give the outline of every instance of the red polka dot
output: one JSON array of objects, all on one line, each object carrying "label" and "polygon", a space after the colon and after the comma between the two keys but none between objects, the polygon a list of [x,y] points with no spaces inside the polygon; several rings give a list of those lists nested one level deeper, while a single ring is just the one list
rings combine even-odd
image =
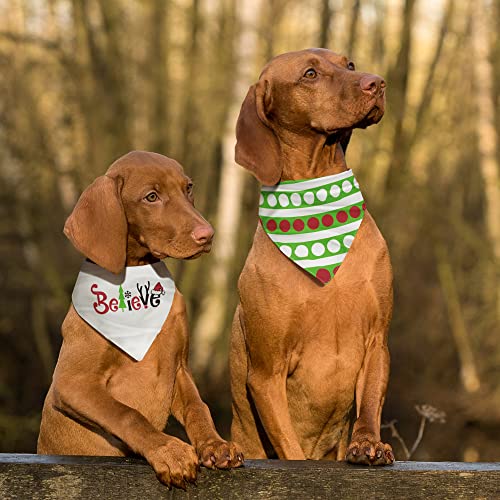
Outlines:
[{"label": "red polka dot", "polygon": [[300,219],[296,219],[293,223],[293,228],[297,231],[301,231],[303,230],[305,226],[304,222]]},{"label": "red polka dot", "polygon": [[282,220],[279,225],[281,231],[284,232],[288,232],[290,229],[290,224],[288,220]]},{"label": "red polka dot", "polygon": [[336,215],[336,219],[337,217],[338,222],[342,223],[346,222],[346,221],[348,217],[347,213],[345,211],[341,210]]},{"label": "red polka dot", "polygon": [[275,231],[277,228],[277,222],[272,219],[270,219],[267,223],[267,225],[266,226],[269,231]]},{"label": "red polka dot", "polygon": [[364,210],[366,210],[366,203],[363,203],[362,208]]},{"label": "red polka dot", "polygon": [[340,266],[338,266],[334,268],[333,272],[334,276],[338,271]]},{"label": "red polka dot", "polygon": [[308,227],[313,230],[319,227],[319,222],[317,218],[315,217],[311,217],[307,222]]},{"label": "red polka dot", "polygon": [[331,226],[333,223],[333,217],[329,214],[327,214],[322,217],[322,224],[327,227]]},{"label": "red polka dot", "polygon": [[361,212],[358,206],[352,206],[349,211],[351,217],[354,218],[358,218]]},{"label": "red polka dot", "polygon": [[321,268],[323,269],[319,269],[316,273],[316,276],[320,281],[324,283],[328,283],[331,279],[331,277],[330,273],[327,269]]}]

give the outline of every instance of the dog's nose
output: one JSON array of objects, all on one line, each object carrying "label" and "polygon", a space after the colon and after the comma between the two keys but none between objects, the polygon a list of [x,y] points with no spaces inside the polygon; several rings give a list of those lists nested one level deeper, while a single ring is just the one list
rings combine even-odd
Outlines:
[{"label": "dog's nose", "polygon": [[385,81],[380,77],[376,75],[364,75],[360,80],[360,86],[363,92],[374,95],[378,93],[387,86],[386,85]]},{"label": "dog's nose", "polygon": [[204,245],[210,243],[214,235],[214,229],[210,225],[206,224],[207,225],[201,225],[196,227],[191,234],[194,241],[199,245]]}]

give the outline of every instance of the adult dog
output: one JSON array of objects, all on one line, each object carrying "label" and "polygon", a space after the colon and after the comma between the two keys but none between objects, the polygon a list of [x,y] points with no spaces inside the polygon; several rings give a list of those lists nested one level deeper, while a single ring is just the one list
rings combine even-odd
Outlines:
[{"label": "adult dog", "polygon": [[[98,332],[80,316],[75,297],[62,326],[63,341],[52,383],[45,401],[38,443],[38,453],[81,455],[142,455],[152,466],[161,482],[183,488],[195,480],[199,464],[212,468],[227,468],[242,465],[243,457],[235,445],[222,439],[216,431],[207,407],[201,400],[188,367],[188,329],[185,302],[159,259],[170,257],[182,259],[194,258],[210,251],[213,229],[193,206],[192,183],[176,161],[155,153],[133,151],[117,160],[102,177],[97,178],[83,193],[66,223],[64,232],[76,248],[92,261],[83,264],[93,272],[90,284],[102,274],[120,294],[120,299],[107,297],[96,284],[92,284],[96,325],[105,313],[120,320],[143,311],[164,307],[161,301],[165,293],[161,282],[171,287],[166,319],[161,318],[152,342],[136,360]],[[159,268],[156,289],[149,290],[154,283],[135,285],[123,294],[121,284],[125,274],[141,272],[151,264]],[[162,432],[171,413],[184,426],[192,446]],[[117,340],[127,346],[135,332],[127,330],[127,334]],[[139,346],[143,346],[142,331],[140,323],[137,327]]]},{"label": "adult dog", "polygon": [[[318,273],[319,280],[287,258],[271,239],[260,221],[246,263],[239,279],[240,302],[237,308],[232,328],[230,360],[233,407],[232,437],[238,441],[247,457],[258,458],[277,456],[283,459],[346,459],[353,463],[380,465],[393,463],[394,457],[390,446],[380,440],[380,420],[389,375],[388,328],[392,312],[392,273],[387,246],[372,217],[366,210],[353,242],[340,268],[335,270],[335,278]],[[266,187],[289,181],[325,178],[348,172],[344,155],[352,130],[377,123],[384,115],[385,83],[379,76],[355,71],[354,65],[345,57],[324,49],[311,49],[279,55],[268,63],[256,84],[251,86],[243,103],[237,124],[236,161],[251,172]],[[349,445],[350,414],[355,403],[356,416]],[[290,223],[285,221],[284,232],[290,228]],[[285,195],[284,203],[291,203]]]}]

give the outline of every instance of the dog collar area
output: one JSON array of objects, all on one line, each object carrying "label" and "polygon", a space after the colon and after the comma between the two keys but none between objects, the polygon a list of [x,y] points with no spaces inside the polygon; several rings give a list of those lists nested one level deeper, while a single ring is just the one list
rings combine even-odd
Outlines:
[{"label": "dog collar area", "polygon": [[351,169],[341,173],[318,178],[294,181],[284,181],[272,187],[262,186],[259,203],[259,215],[262,226],[272,241],[284,255],[323,284],[328,283],[338,271],[352,244],[363,219],[366,206],[358,183]]}]

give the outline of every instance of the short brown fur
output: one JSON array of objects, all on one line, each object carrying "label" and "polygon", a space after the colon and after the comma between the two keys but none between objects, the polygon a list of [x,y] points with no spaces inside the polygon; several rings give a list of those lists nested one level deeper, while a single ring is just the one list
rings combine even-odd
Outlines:
[{"label": "short brown fur", "polygon": [[[240,443],[247,457],[258,458],[277,456],[283,459],[346,459],[354,463],[389,464],[394,461],[391,447],[380,440],[380,420],[389,375],[388,328],[392,313],[392,272],[387,246],[371,215],[366,211],[358,233],[338,273],[325,287],[283,255],[265,233],[259,221],[251,249],[239,280],[240,301],[233,323],[230,358],[233,410],[232,437]],[[308,179],[347,171],[344,154],[353,128],[364,128],[379,121],[383,116],[385,100],[385,83],[380,77],[355,71],[347,58],[324,49],[310,49],[276,56],[264,69],[258,82],[250,88],[241,110],[237,126],[236,161],[249,170],[264,184],[272,185],[282,180]],[[349,446],[350,414],[355,405],[356,417]]]},{"label": "short brown fur", "polygon": [[[188,366],[188,327],[185,302],[180,292],[176,290],[171,310],[160,332],[142,361],[135,361],[99,334],[81,318],[71,306],[62,326],[63,342],[51,385],[44,405],[37,453],[81,455],[142,455],[147,459],[163,483],[185,488],[187,481],[194,481],[200,463],[208,467],[228,468],[242,465],[243,458],[236,445],[221,438],[215,428],[207,406],[201,400]],[[190,180],[176,161],[155,153],[132,152],[119,159],[83,193],[65,225],[65,234],[84,255],[111,272],[120,273],[125,265],[134,266],[155,262],[164,257],[194,258],[210,250],[213,229],[194,207]],[[192,446],[162,432],[171,413],[184,426]],[[151,192],[157,193],[158,200],[149,203],[145,198]]]}]

